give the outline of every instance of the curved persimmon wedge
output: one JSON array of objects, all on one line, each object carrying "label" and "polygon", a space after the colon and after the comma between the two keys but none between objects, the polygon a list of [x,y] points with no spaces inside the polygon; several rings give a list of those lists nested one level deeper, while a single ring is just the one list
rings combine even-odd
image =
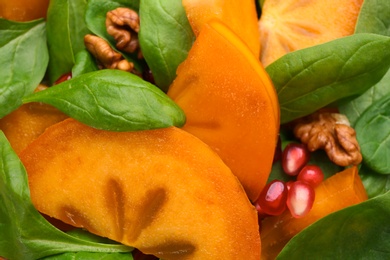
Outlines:
[{"label": "curved persimmon wedge", "polygon": [[204,24],[215,18],[219,19],[229,26],[234,32],[238,34],[249,47],[256,57],[259,57],[260,51],[260,34],[258,28],[258,21],[255,1],[249,0],[239,0],[241,1],[233,0],[181,0],[190,24],[196,36],[199,34]]},{"label": "curved persimmon wedge", "polygon": [[[46,104],[35,102],[32,103],[24,104],[11,113],[0,119],[0,130],[4,132],[12,147],[16,153],[20,152],[30,143],[46,130],[46,128],[69,117],[54,107]],[[43,85],[39,85],[36,91],[40,91],[48,87]]]},{"label": "curved persimmon wedge", "polygon": [[268,65],[285,54],[289,52],[305,48],[330,41],[341,37],[353,34],[354,32],[357,19],[363,0],[333,0],[329,1],[317,0],[304,1],[288,0],[266,0],[262,8],[262,14],[259,21],[259,25],[261,44],[261,52],[260,57],[264,67]]},{"label": "curved persimmon wedge", "polygon": [[251,200],[255,201],[265,184],[271,170],[279,127],[279,107],[276,93],[273,85],[267,74],[256,57],[252,54],[246,45],[226,26],[217,20],[213,20],[204,26],[189,53],[188,57],[178,68],[176,78],[168,90],[168,95],[182,108],[186,115],[186,123],[182,128],[195,135],[213,148],[241,182]]},{"label": "curved persimmon wedge", "polygon": [[218,156],[208,146],[192,135],[178,128],[170,128],[131,132],[113,132],[93,129],[72,119],[68,119],[49,128],[19,155],[27,170],[32,201],[36,208],[43,213],[78,227],[83,227],[91,232],[139,249],[144,253],[167,259],[260,259],[260,240],[256,211],[248,199],[240,183]]}]

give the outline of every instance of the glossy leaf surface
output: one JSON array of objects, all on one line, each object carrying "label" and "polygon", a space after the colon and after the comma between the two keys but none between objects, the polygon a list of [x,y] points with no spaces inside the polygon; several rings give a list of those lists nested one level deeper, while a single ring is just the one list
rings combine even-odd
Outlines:
[{"label": "glossy leaf surface", "polygon": [[22,104],[22,98],[27,95],[31,94],[44,77],[48,62],[48,52],[46,42],[46,32],[44,20],[36,20],[31,22],[21,23],[8,21],[0,18],[0,84],[0,119],[17,108]]},{"label": "glossy leaf surface", "polygon": [[54,106],[63,112],[79,121],[96,128],[101,129],[117,131],[142,130],[167,127],[172,126],[182,126],[185,121],[185,117],[184,113],[171,99],[155,86],[130,73],[118,70],[101,70],[84,74],[43,91],[35,93],[25,98],[23,102],[43,102]]},{"label": "glossy leaf surface", "polygon": [[286,123],[292,120],[309,114],[325,106],[347,97],[358,95],[362,93],[378,82],[384,75],[390,67],[390,38],[384,36],[372,34],[365,34],[361,33],[339,39],[323,44],[289,53],[271,64],[266,69],[274,83],[278,93],[281,111],[281,123]]}]

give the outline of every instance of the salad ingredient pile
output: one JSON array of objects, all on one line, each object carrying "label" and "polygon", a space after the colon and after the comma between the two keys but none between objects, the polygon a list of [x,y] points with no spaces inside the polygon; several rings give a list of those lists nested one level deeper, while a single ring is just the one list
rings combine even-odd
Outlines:
[{"label": "salad ingredient pile", "polygon": [[0,64],[4,64],[0,73],[0,259],[146,259],[302,259],[389,258],[390,176],[389,158],[390,111],[390,2],[386,0],[298,1],[168,0],[34,0],[22,5],[17,0],[0,4]]}]

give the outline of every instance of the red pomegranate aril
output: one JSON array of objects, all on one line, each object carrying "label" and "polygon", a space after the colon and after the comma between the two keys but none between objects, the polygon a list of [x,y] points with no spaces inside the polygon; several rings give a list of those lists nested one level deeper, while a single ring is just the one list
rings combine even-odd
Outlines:
[{"label": "red pomegranate aril", "polygon": [[293,217],[298,218],[304,217],[311,209],[313,205],[315,197],[315,191],[312,186],[305,182],[299,181],[295,181],[291,186],[288,192],[287,201],[286,203],[289,210]]},{"label": "red pomegranate aril", "polygon": [[314,188],[318,186],[323,180],[324,179],[324,175],[323,172],[319,166],[315,165],[305,165],[299,173],[297,177],[297,180],[306,182],[312,186]]},{"label": "red pomegranate aril", "polygon": [[59,77],[54,83],[54,85],[56,85],[68,80],[72,78],[72,73],[70,72],[68,73],[66,73]]},{"label": "red pomegranate aril", "polygon": [[260,194],[259,197],[255,202],[255,206],[260,214],[264,215],[264,213],[270,215],[279,215],[284,212],[286,208],[287,192],[287,188],[284,182],[278,180],[274,180],[266,185]]},{"label": "red pomegranate aril", "polygon": [[291,176],[296,176],[299,172],[308,162],[310,158],[310,153],[306,146],[304,144],[296,143],[290,143],[284,148],[282,156],[282,166],[285,173]]}]

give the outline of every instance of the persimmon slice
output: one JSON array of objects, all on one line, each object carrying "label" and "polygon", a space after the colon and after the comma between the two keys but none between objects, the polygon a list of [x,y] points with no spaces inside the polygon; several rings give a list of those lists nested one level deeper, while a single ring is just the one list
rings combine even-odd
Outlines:
[{"label": "persimmon slice", "polygon": [[357,19],[363,0],[333,0],[329,1],[317,0],[304,1],[288,0],[266,0],[262,8],[262,14],[259,21],[259,25],[261,44],[261,60],[264,66],[268,65],[285,54],[289,52],[316,45],[345,36],[353,34]]},{"label": "persimmon slice", "polygon": [[241,1],[233,0],[181,0],[187,16],[195,35],[199,34],[202,28],[206,23],[215,18],[219,19],[229,26],[248,46],[256,57],[259,58],[260,48],[260,34],[258,29],[256,8],[255,1],[249,0],[239,0]]},{"label": "persimmon slice", "polygon": [[182,108],[186,115],[186,123],[182,128],[195,135],[213,148],[220,156],[242,183],[250,199],[255,201],[263,188],[269,175],[272,165],[279,127],[279,107],[276,93],[273,84],[259,61],[237,35],[220,21],[213,20],[204,25],[189,53],[188,57],[178,68],[176,78],[168,91],[168,95]]},{"label": "persimmon slice", "polygon": [[256,212],[247,197],[240,183],[214,151],[194,136],[178,128],[170,128],[131,132],[113,132],[93,129],[72,119],[68,119],[49,128],[19,155],[26,168],[28,175],[32,201],[38,210],[45,214],[77,227],[85,228],[91,232],[139,249],[146,254],[151,254],[164,259],[260,259],[260,239]]}]

